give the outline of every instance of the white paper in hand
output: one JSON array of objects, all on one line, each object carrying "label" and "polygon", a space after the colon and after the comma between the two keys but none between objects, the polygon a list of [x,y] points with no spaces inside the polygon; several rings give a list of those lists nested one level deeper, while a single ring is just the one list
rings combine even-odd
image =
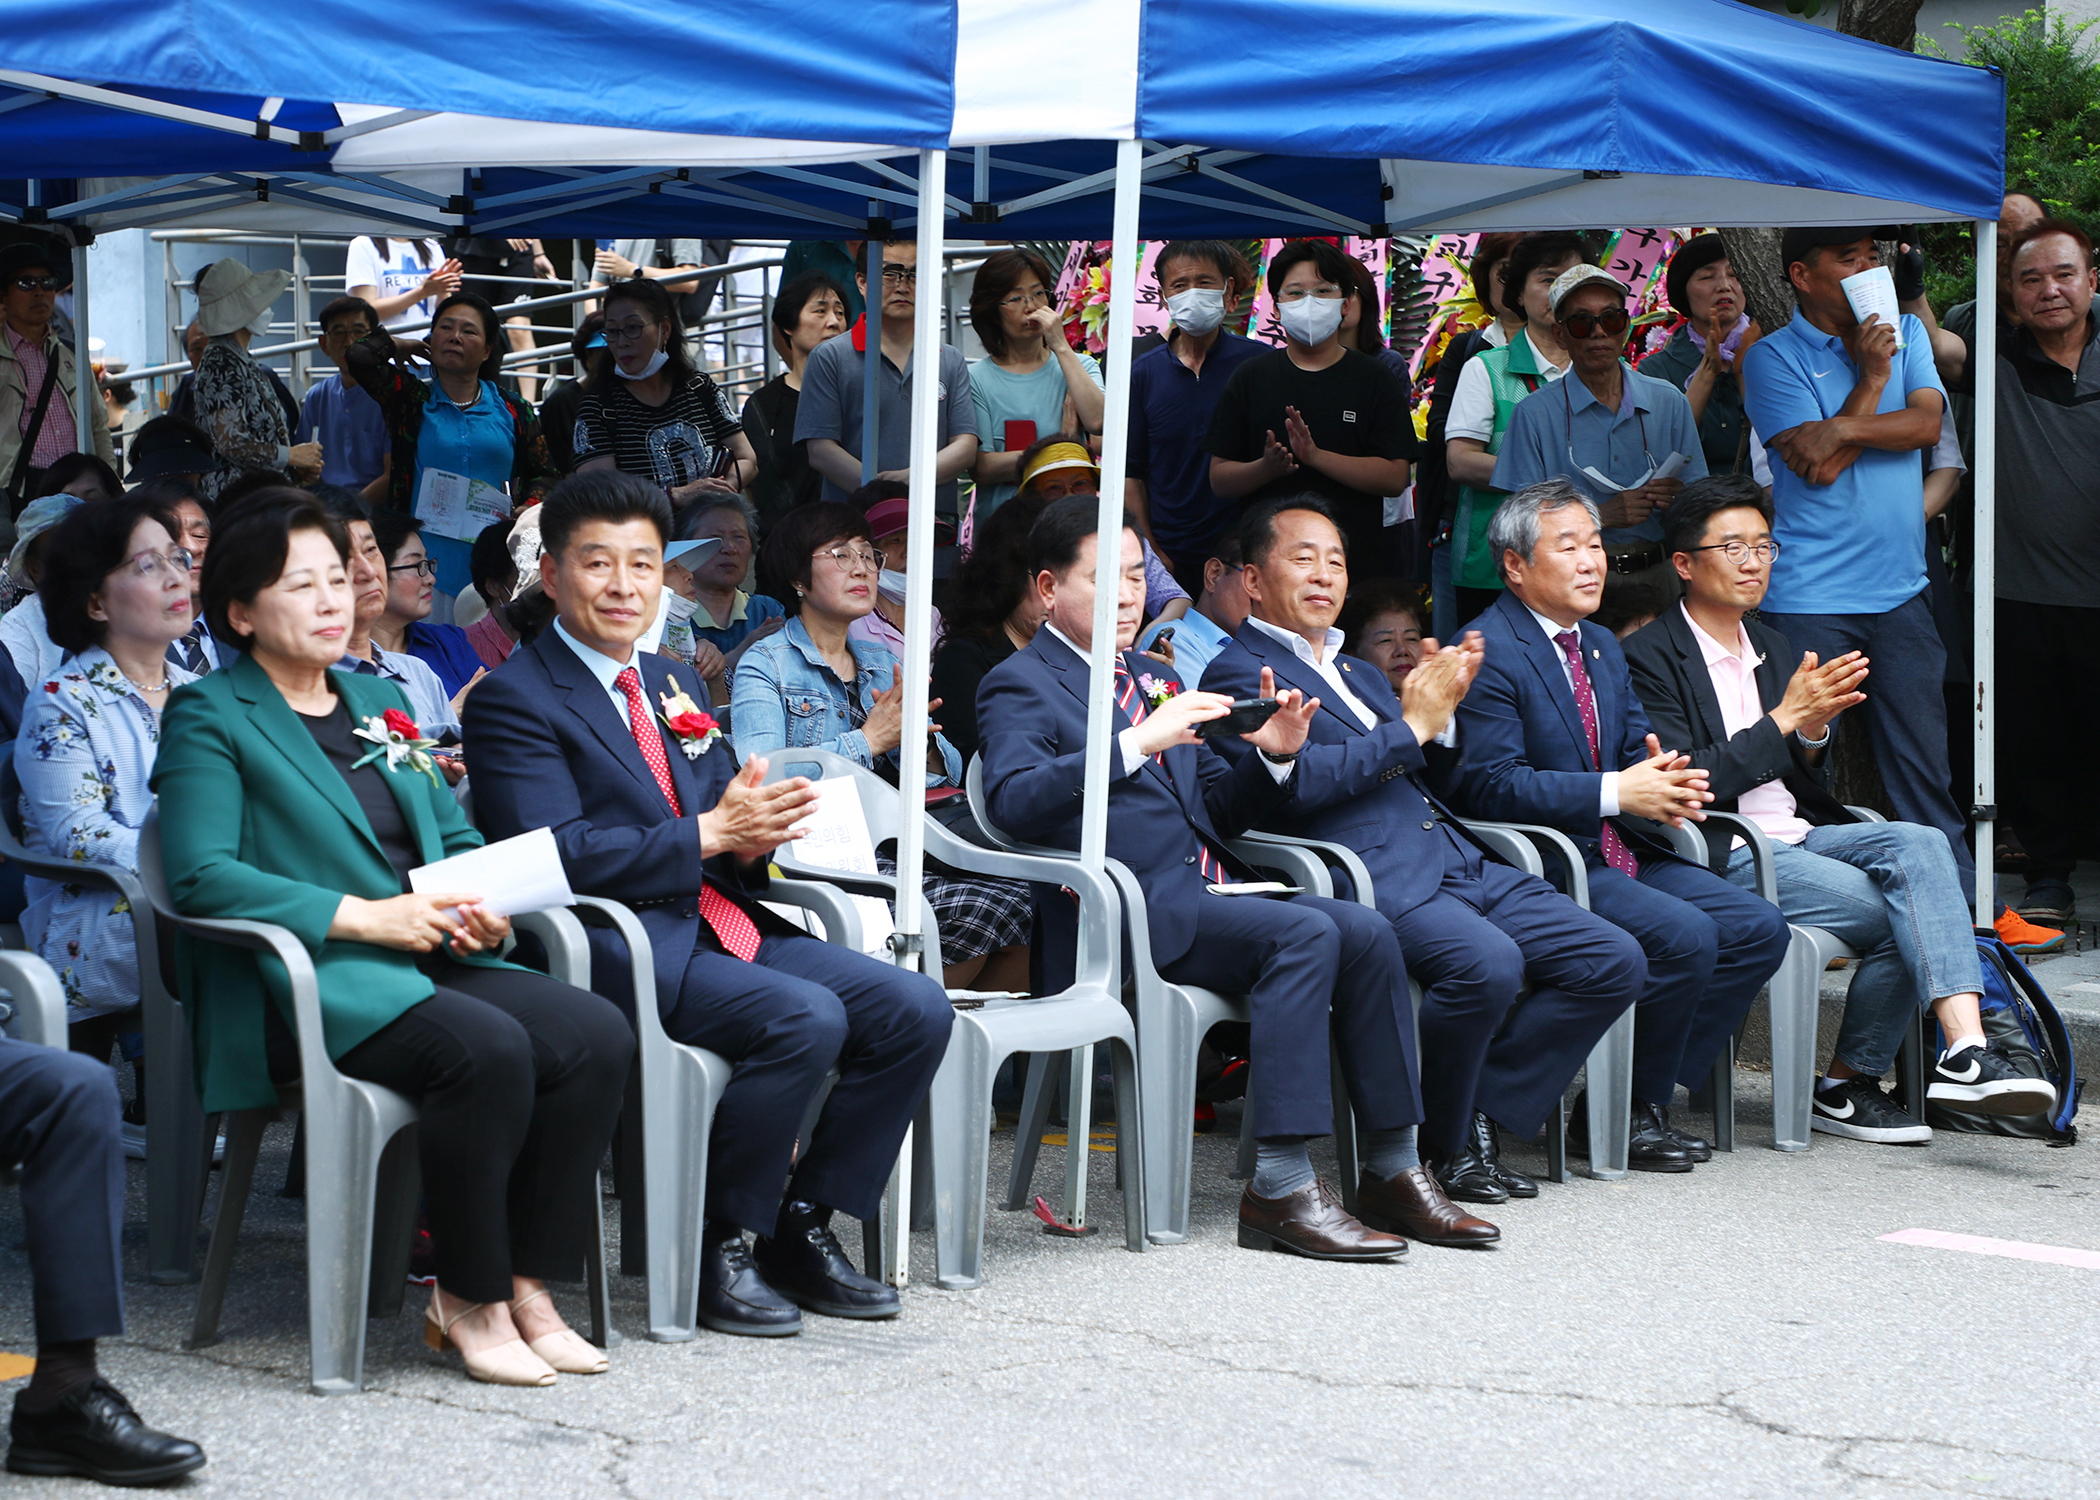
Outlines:
[{"label": "white paper in hand", "polygon": [[[874,874],[880,873],[856,782],[849,777],[827,778],[811,783],[818,798],[810,814],[793,827],[804,835],[792,845],[797,859],[810,865],[851,873]],[[854,895],[849,897],[859,913],[864,951],[883,956],[894,925],[887,902],[874,896]],[[774,907],[778,911],[795,913],[792,919],[801,924],[805,916],[799,909]]]},{"label": "white paper in hand", "polygon": [[505,916],[571,905],[574,899],[551,829],[544,827],[410,870],[410,889],[417,894],[477,894],[490,909]]},{"label": "white paper in hand", "polygon": [[1871,314],[1895,330],[1898,350],[1906,346],[1892,274],[1886,266],[1876,266],[1843,279],[1840,284],[1857,319],[1863,323]]},{"label": "white paper in hand", "polygon": [[1683,469],[1689,460],[1686,454],[1673,450],[1661,463],[1656,466],[1651,476],[1652,480],[1663,480],[1676,477]]}]

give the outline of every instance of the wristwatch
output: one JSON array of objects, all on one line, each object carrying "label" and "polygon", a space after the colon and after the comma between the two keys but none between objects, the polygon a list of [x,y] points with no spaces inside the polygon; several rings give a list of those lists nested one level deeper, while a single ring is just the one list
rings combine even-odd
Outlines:
[{"label": "wristwatch", "polygon": [[1260,753],[1265,760],[1276,765],[1288,765],[1294,763],[1302,753],[1302,749],[1281,755],[1275,754],[1265,749],[1260,749]]}]

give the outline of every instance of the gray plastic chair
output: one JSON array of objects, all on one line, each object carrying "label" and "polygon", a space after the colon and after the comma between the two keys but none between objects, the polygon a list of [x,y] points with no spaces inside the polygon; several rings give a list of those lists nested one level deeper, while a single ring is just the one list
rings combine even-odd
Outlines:
[{"label": "gray plastic chair", "polygon": [[[1774,1149],[1790,1152],[1809,1150],[1812,1135],[1811,1120],[1820,1006],[1820,978],[1834,958],[1858,959],[1858,952],[1826,929],[1790,923],[1790,945],[1781,966],[1767,985],[1773,1067]],[[1768,836],[1753,821],[1738,814],[1708,811],[1700,824],[1664,829],[1682,856],[1725,874],[1734,838],[1743,838],[1751,851],[1757,893],[1779,906],[1775,859]],[[1716,1149],[1734,1151],[1734,1105],[1733,1068],[1737,1039],[1732,1037],[1715,1059],[1710,1084],[1714,1102]],[[1925,1051],[1923,1011],[1907,1030],[1899,1055],[1899,1085],[1911,1110],[1923,1119]],[[1854,806],[1848,809],[1866,822],[1887,821],[1872,809]]]},{"label": "gray plastic chair", "polygon": [[[1636,1006],[1629,1006],[1592,1048],[1585,1064],[1591,1178],[1612,1181],[1627,1176],[1630,1147],[1631,1083]],[[1554,859],[1564,872],[1564,892],[1586,911],[1590,907],[1586,867],[1579,851],[1566,833],[1541,825],[1462,819],[1465,827],[1513,866],[1546,879],[1546,857]],[[1558,1184],[1569,1181],[1566,1134],[1567,1112],[1564,1096],[1546,1124],[1547,1177]]]},{"label": "gray plastic chair", "polygon": [[22,951],[0,951],[0,994],[6,998],[11,1014],[7,1019],[7,1031],[18,1041],[65,1051],[69,1045],[67,1009],[60,983],[52,967],[38,956]]},{"label": "gray plastic chair", "polygon": [[[1007,1057],[1019,1051],[1037,1055],[1090,1050],[1095,1044],[1110,1044],[1118,1120],[1140,1122],[1136,1131],[1119,1128],[1117,1152],[1127,1249],[1142,1252],[1146,1243],[1147,1202],[1138,1055],[1133,1021],[1118,1000],[1113,889],[1065,860],[984,848],[957,838],[934,819],[924,821],[926,855],[965,873],[1070,887],[1080,900],[1080,956],[1072,986],[1053,995],[988,1000],[979,1008],[956,1011],[950,1044],[921,1114],[919,1134],[930,1171],[936,1250],[936,1284],[947,1290],[981,1285],[994,1077]],[[874,773],[830,752],[795,747],[775,755],[768,776],[851,777],[858,785],[870,836],[877,846],[897,836],[903,799]],[[783,845],[774,856],[782,868],[859,893],[897,900],[895,878],[834,871],[797,861],[792,845]],[[937,927],[920,891],[928,973],[940,964]],[[1083,1130],[1067,1160],[1081,1173],[1087,1160]]]},{"label": "gray plastic chair", "polygon": [[142,1031],[149,1065],[146,1072],[147,1276],[154,1284],[181,1284],[197,1280],[197,1232],[209,1169],[207,1125],[195,1088],[190,1029],[183,1007],[164,980],[157,918],[137,875],[117,867],[32,853],[15,837],[13,812],[0,819],[0,857],[25,871],[51,880],[114,890],[130,908],[138,955]]}]

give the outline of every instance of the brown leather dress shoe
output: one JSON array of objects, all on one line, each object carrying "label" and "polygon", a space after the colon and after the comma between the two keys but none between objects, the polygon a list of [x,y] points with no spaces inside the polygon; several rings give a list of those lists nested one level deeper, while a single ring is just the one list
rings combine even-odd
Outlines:
[{"label": "brown leather dress shoe", "polygon": [[1239,1213],[1238,1244],[1244,1248],[1275,1250],[1323,1260],[1391,1260],[1408,1252],[1405,1238],[1370,1229],[1345,1210],[1337,1193],[1324,1182],[1316,1179],[1311,1185],[1281,1198],[1264,1198],[1253,1193],[1251,1187],[1244,1191]]},{"label": "brown leather dress shoe", "polygon": [[1498,1227],[1467,1213],[1452,1203],[1431,1173],[1419,1165],[1386,1180],[1365,1171],[1360,1177],[1358,1189],[1359,1218],[1370,1227],[1397,1231],[1424,1242],[1447,1247],[1484,1247],[1500,1240]]}]

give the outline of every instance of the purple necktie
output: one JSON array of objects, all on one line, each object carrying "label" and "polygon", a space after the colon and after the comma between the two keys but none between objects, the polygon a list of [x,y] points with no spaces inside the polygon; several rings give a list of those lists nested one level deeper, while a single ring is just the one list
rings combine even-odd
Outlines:
[{"label": "purple necktie", "polygon": [[[1593,767],[1601,769],[1599,758],[1599,725],[1592,685],[1583,661],[1579,633],[1571,630],[1556,634],[1554,639],[1563,651],[1569,665],[1575,697],[1587,737],[1590,757]],[[1602,822],[1600,838],[1606,864],[1632,878],[1638,875],[1639,862],[1608,819]]]}]

